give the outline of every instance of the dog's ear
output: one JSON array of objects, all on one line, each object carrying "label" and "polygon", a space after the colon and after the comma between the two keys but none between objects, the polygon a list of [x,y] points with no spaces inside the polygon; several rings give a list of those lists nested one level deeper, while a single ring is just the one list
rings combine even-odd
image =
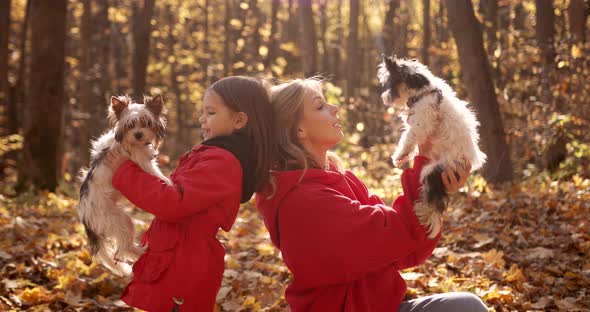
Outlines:
[{"label": "dog's ear", "polygon": [[145,97],[144,99],[144,103],[147,108],[156,116],[159,116],[166,113],[166,109],[164,103],[163,98],[161,94],[157,94],[156,96],[152,97]]},{"label": "dog's ear", "polygon": [[396,63],[397,58],[394,54],[392,57],[386,57],[383,53],[382,55],[383,61],[385,65],[385,66],[390,73],[399,73],[401,68],[397,63],[397,61]]},{"label": "dog's ear", "polygon": [[128,106],[129,102],[127,97],[120,97],[112,96],[111,99],[111,104],[109,110],[109,119],[119,121],[122,113]]}]

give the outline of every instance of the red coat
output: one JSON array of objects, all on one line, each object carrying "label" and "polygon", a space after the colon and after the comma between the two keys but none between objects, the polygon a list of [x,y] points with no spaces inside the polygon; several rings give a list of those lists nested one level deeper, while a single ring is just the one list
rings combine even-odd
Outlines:
[{"label": "red coat", "polygon": [[[416,156],[413,169],[406,169],[402,176],[404,195],[397,198],[392,207],[385,206],[379,197],[369,194],[365,185],[351,172],[341,173],[331,170],[309,169],[301,180],[302,170],[274,172],[278,188],[274,196],[269,199],[270,189],[257,196],[258,206],[262,213],[273,242],[281,250],[283,259],[293,276],[293,281],[287,288],[285,297],[293,312],[308,311],[397,311],[406,291],[406,284],[398,270],[419,265],[429,257],[440,238],[440,234],[433,240],[428,239],[424,227],[420,225],[413,210],[413,202],[418,198],[419,174],[427,159]],[[279,205],[279,237],[277,241],[276,218]]]},{"label": "red coat", "polygon": [[238,160],[227,150],[217,147],[199,145],[181,157],[175,171],[170,177],[174,185],[169,186],[159,179],[145,172],[133,162],[127,161],[118,169],[112,180],[113,185],[136,206],[156,216],[143,238],[147,243],[147,250],[133,266],[133,278],[120,297],[130,306],[149,311],[171,311],[173,307],[173,297],[185,299],[179,311],[213,311],[217,293],[221,284],[224,267],[224,248],[216,238],[219,227],[228,232],[235,220],[238,212],[241,194],[242,169]]}]

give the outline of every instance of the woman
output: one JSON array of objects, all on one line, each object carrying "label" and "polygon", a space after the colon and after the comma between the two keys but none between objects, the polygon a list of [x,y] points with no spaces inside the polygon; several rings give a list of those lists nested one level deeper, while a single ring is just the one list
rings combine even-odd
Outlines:
[{"label": "woman", "polygon": [[[440,237],[440,232],[434,240],[429,239],[413,211],[413,204],[418,198],[420,170],[429,160],[417,155],[412,169],[406,169],[402,175],[403,195],[397,198],[392,207],[386,206],[378,196],[370,195],[365,185],[350,171],[344,171],[338,158],[328,150],[341,141],[343,137],[337,113],[339,108],[325,102],[321,82],[315,79],[298,79],[273,87],[272,100],[277,125],[278,159],[273,175],[274,181],[257,195],[257,201],[274,244],[281,250],[283,258],[294,277],[284,296],[293,311],[415,311],[427,306],[430,311],[487,311],[481,300],[472,294],[458,293],[433,296],[402,303],[407,286],[398,271],[421,264],[430,256]],[[469,172],[469,163],[465,169],[458,168],[459,180],[450,168],[442,175],[448,193],[453,193],[464,184]],[[420,146],[422,152],[429,147]]]}]

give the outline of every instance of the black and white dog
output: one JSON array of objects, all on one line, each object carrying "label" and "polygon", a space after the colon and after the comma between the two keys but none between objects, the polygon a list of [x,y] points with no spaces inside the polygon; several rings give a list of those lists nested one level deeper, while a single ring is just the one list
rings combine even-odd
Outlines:
[{"label": "black and white dog", "polygon": [[165,120],[163,116],[166,111],[161,94],[154,97],[144,97],[144,104],[134,103],[128,96],[112,97],[109,112],[109,119],[114,128],[99,137],[92,145],[90,168],[82,172],[81,178],[80,197],[78,208],[80,219],[85,228],[91,253],[104,265],[113,272],[119,275],[128,275],[131,271],[128,262],[135,262],[144,250],[135,243],[135,230],[133,221],[124,210],[120,202],[122,195],[112,186],[111,181],[114,173],[104,162],[107,154],[110,150],[117,149],[147,172],[158,177],[170,185],[170,180],[162,174],[155,159],[160,141],[164,137],[165,127]]},{"label": "black and white dog", "polygon": [[400,59],[383,55],[383,60],[378,69],[378,77],[385,90],[382,95],[384,103],[404,110],[400,115],[404,123],[404,129],[392,159],[397,168],[407,162],[415,153],[417,147],[430,139],[433,148],[425,155],[432,161],[422,169],[420,200],[414,207],[421,224],[428,228],[430,238],[434,238],[441,230],[443,212],[446,208],[448,197],[440,175],[448,165],[452,166],[464,158],[472,163],[472,171],[481,168],[487,157],[478,147],[479,136],[477,129],[479,124],[474,113],[467,107],[468,103],[457,98],[455,93],[445,81],[435,76],[422,64],[416,60]]}]

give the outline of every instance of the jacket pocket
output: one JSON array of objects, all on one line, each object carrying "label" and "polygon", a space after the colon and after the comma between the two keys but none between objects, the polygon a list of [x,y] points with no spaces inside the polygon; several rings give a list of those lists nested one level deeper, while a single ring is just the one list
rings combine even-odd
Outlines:
[{"label": "jacket pocket", "polygon": [[133,267],[133,272],[137,280],[141,282],[150,283],[157,282],[163,275],[170,266],[175,256],[175,252],[173,248],[172,250],[162,251],[149,251],[140,257]]},{"label": "jacket pocket", "polygon": [[133,267],[133,272],[138,281],[149,283],[158,282],[172,263],[174,259],[177,247],[180,237],[179,229],[173,226],[156,221],[152,226],[154,226],[153,231],[150,227],[149,243],[146,253],[140,257]]}]

